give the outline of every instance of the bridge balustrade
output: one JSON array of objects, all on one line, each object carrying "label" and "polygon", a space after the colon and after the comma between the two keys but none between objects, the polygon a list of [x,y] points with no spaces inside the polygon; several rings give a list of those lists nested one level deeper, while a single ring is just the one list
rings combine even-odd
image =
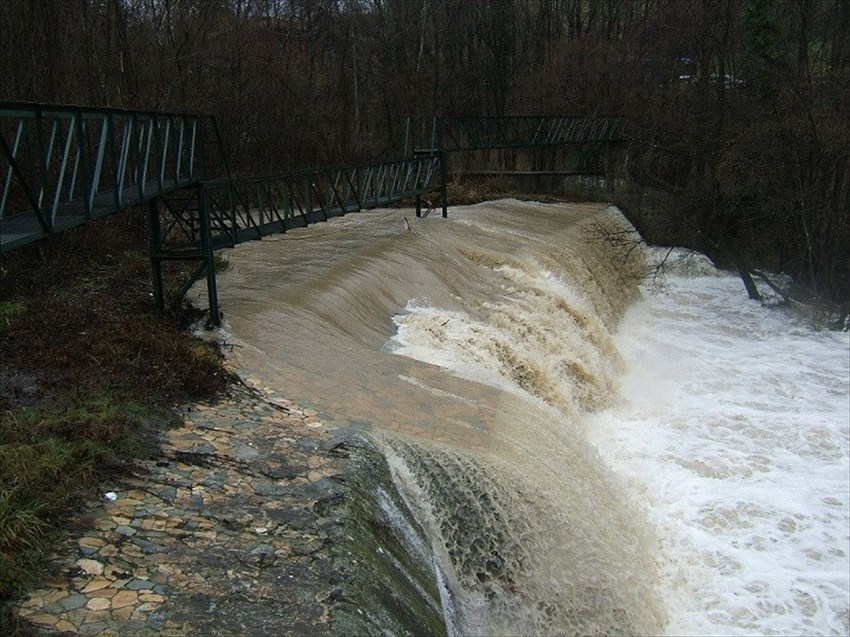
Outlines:
[{"label": "bridge balustrade", "polygon": [[218,138],[209,130],[215,126],[214,117],[197,115],[0,102],[0,253],[25,244],[194,184],[207,179],[206,163],[207,145]]},{"label": "bridge balustrade", "polygon": [[216,245],[231,245],[349,213],[382,206],[406,199],[415,198],[439,188],[439,159],[434,155],[296,172],[283,175],[229,182],[213,182],[207,186],[212,231]]},{"label": "bridge balustrade", "polygon": [[[215,120],[212,116],[20,103],[0,103],[0,253],[138,204],[146,203],[155,301],[164,308],[162,263],[174,260],[197,262],[196,270],[177,295],[179,300],[194,280],[206,272],[211,324],[219,324],[213,250],[329,218],[414,198],[417,216],[422,216],[421,197],[439,190],[443,217],[447,215],[446,190],[448,155],[453,152],[555,145],[577,145],[592,153],[605,144],[623,139],[618,119],[575,117],[434,117],[430,123],[431,138],[427,148],[416,150],[408,137],[405,144],[409,157],[350,166],[329,167],[238,181],[230,180]],[[215,156],[226,177],[211,181],[210,160]]]},{"label": "bridge balustrade", "polygon": [[[451,153],[458,152],[495,149],[522,148],[540,146],[593,144],[621,141],[625,139],[621,120],[616,118],[582,117],[578,116],[562,117],[538,116],[503,116],[499,117],[435,117],[429,126],[430,138],[417,152],[422,153],[447,152]],[[411,122],[407,122],[408,135],[411,130]],[[406,147],[412,146],[407,140]],[[423,129],[419,125],[420,135]]]}]

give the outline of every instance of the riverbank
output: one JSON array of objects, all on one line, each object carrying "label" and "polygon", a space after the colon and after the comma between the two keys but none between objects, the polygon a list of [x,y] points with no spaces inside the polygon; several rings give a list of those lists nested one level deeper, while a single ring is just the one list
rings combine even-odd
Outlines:
[{"label": "riverbank", "polygon": [[[74,401],[90,402],[90,396],[48,395],[47,374],[32,374],[31,393],[18,392],[7,384],[2,414],[4,424],[23,424],[23,416],[39,425],[24,442],[2,431],[3,487],[15,486],[10,458],[34,465],[21,474],[29,501],[54,505],[39,523],[50,530],[28,546],[3,544],[2,558],[15,568],[1,572],[4,588],[0,633],[13,635],[86,634],[373,634],[389,628],[397,634],[445,634],[440,596],[430,564],[413,561],[405,529],[394,528],[392,515],[405,509],[392,484],[386,461],[366,438],[319,417],[315,410],[301,408],[241,370],[239,348],[227,345],[228,356],[204,357],[217,362],[211,375],[228,383],[220,390],[212,382],[207,397],[170,407],[160,396],[160,413],[148,404],[136,414],[101,397],[103,413],[83,413]],[[154,334],[164,340],[184,341],[191,351],[218,352],[213,343],[194,338],[185,328],[177,335],[157,324]],[[62,451],[63,465],[47,467],[38,443]],[[75,453],[75,445],[103,447],[102,463]],[[54,343],[58,351],[79,345],[61,331]],[[9,530],[15,511],[0,511],[0,530]],[[106,373],[88,382],[119,384],[120,378]],[[387,496],[394,506],[389,512],[375,496]],[[52,486],[63,491],[62,499],[53,498]],[[22,348],[31,341],[19,337],[14,344]],[[145,377],[128,380],[138,389]],[[36,485],[28,478],[37,473],[43,477]],[[57,438],[53,431],[61,428],[68,438]]]},{"label": "riverbank", "polygon": [[140,461],[130,476],[116,481],[87,511],[55,551],[48,567],[49,577],[17,606],[17,616],[38,630],[91,634],[259,634],[272,630],[277,634],[325,634],[330,632],[329,607],[341,594],[330,549],[338,522],[335,512],[342,499],[337,489],[345,460],[314,411],[304,410],[248,380],[227,390],[219,399],[201,402],[182,410],[182,424],[160,433],[161,458]]}]

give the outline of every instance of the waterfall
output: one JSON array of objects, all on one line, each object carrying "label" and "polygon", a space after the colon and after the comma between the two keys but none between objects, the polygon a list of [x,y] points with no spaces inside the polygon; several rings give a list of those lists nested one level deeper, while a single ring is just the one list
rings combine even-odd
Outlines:
[{"label": "waterfall", "polygon": [[[450,219],[417,219],[406,225],[403,211],[389,210],[348,216],[258,243],[244,244],[227,255],[232,265],[219,281],[227,341],[238,344],[235,363],[299,404],[317,409],[328,426],[364,437],[371,452],[360,479],[361,514],[381,518],[369,528],[391,528],[390,547],[379,554],[396,556],[372,573],[405,572],[407,577],[386,579],[421,600],[422,609],[440,607],[448,634],[659,634],[665,627],[665,611],[657,593],[657,539],[634,497],[604,463],[586,435],[587,416],[615,402],[622,363],[611,333],[635,296],[646,266],[635,232],[616,209],[596,204],[544,204],[504,200],[452,209]],[[387,613],[376,612],[359,627],[376,627]],[[416,632],[414,624],[401,622],[396,630]]]}]

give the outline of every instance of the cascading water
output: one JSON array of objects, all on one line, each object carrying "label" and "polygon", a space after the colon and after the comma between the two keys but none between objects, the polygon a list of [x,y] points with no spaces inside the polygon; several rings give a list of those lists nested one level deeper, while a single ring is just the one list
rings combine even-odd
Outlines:
[{"label": "cascading water", "polygon": [[[427,567],[436,574],[426,596],[441,599],[448,632],[467,634],[658,634],[666,622],[656,591],[656,541],[640,511],[585,437],[584,413],[606,406],[613,398],[621,362],[610,333],[635,294],[644,266],[642,254],[629,239],[632,230],[616,210],[597,205],[551,205],[503,201],[453,209],[451,218],[417,220],[408,232],[398,210],[355,215],[236,249],[220,286],[229,342],[239,344],[236,363],[292,399],[319,410],[330,425],[362,431],[381,451],[395,500],[387,495],[387,483],[369,485],[375,507],[384,508],[384,524],[395,524],[412,554],[428,549]],[[409,532],[398,517],[411,516]]]}]

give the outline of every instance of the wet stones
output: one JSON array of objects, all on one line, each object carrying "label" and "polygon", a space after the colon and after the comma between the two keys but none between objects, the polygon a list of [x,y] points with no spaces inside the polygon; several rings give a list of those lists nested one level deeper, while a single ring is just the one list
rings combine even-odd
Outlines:
[{"label": "wet stones", "polygon": [[183,425],[161,432],[162,457],[141,462],[135,476],[109,488],[109,495],[86,512],[93,521],[59,547],[50,566],[54,575],[18,604],[15,612],[36,631],[89,634],[235,634],[253,626],[275,634],[290,634],[296,625],[313,634],[329,633],[329,608],[334,602],[330,553],[334,532],[334,509],[343,502],[333,478],[343,471],[344,456],[330,453],[330,437],[316,410],[303,410],[289,400],[236,387],[219,403],[183,407]]}]

